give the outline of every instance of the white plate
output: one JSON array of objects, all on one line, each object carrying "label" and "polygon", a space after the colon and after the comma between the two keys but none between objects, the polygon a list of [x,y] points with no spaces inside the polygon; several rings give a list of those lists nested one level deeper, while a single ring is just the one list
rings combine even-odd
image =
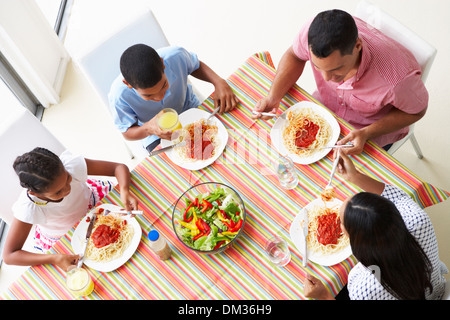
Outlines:
[{"label": "white plate", "polygon": [[[136,250],[141,240],[142,231],[140,225],[134,217],[127,219],[134,229],[134,234],[130,244],[120,257],[105,263],[92,261],[87,258],[82,262],[87,265],[87,266],[95,270],[103,272],[109,272],[118,268],[130,259]],[[71,243],[74,253],[78,254],[82,254],[82,250],[87,229],[89,224],[85,216],[75,230],[72,237]],[[102,204],[89,212],[87,216],[92,217],[99,208],[108,209],[112,211],[123,208],[110,204]]]},{"label": "white plate", "polygon": [[[227,144],[228,138],[228,133],[222,122],[218,120],[214,115],[208,122],[218,127],[218,137],[220,140],[220,144],[217,149],[216,153],[213,157],[206,160],[201,160],[190,162],[183,162],[176,154],[174,150],[170,150],[167,154],[170,160],[174,163],[183,168],[190,170],[199,170],[212,164],[222,153],[224,149]],[[193,123],[201,119],[207,119],[210,114],[209,112],[196,108],[192,108],[184,112],[179,115],[179,119],[182,126],[184,127],[189,124]],[[171,146],[173,142],[165,139],[161,139],[161,147]]]},{"label": "white plate", "polygon": [[[325,266],[331,266],[336,264],[348,258],[352,253],[350,244],[338,252],[328,255],[324,255],[308,250],[307,259],[320,265]],[[290,229],[290,235],[293,242],[301,254],[304,255],[304,238],[303,229],[301,224],[303,219],[303,208],[296,216],[291,224]],[[320,199],[315,199],[304,207],[307,209],[312,208],[319,203],[323,205],[323,201]],[[327,203],[327,207],[331,207],[342,204],[342,201],[335,199]]]},{"label": "white plate", "polygon": [[[288,151],[284,145],[283,140],[282,132],[288,120],[278,117],[272,128],[270,133],[272,144],[277,150],[277,151],[283,155],[289,155],[295,163],[307,165],[315,162],[326,156],[332,149],[325,149],[318,151],[307,157],[301,157]],[[285,113],[292,109],[292,111],[303,108],[311,108],[312,110],[320,115],[330,124],[332,132],[332,136],[327,145],[334,145],[338,140],[340,132],[340,127],[334,116],[327,110],[321,106],[309,101],[302,101],[290,107]]]}]

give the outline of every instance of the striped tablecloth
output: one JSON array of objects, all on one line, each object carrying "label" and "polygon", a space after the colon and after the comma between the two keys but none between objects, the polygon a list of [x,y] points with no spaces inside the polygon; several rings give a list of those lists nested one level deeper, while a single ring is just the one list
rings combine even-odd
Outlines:
[{"label": "striped tablecloth", "polygon": [[[229,140],[224,152],[213,165],[199,171],[189,171],[174,165],[165,154],[144,159],[132,172],[132,190],[146,214],[137,218],[143,230],[142,238],[136,252],[128,262],[112,272],[104,273],[85,267],[94,279],[96,289],[87,299],[304,299],[303,282],[307,271],[321,279],[332,293],[337,294],[346,283],[348,273],[357,261],[353,256],[340,263],[330,267],[325,267],[309,262],[306,270],[302,266],[302,257],[290,239],[289,230],[291,222],[300,209],[319,195],[327,183],[332,165],[331,154],[315,164],[296,166],[300,181],[299,186],[289,191],[282,189],[270,169],[270,164],[278,155],[270,146],[270,130],[275,120],[253,122],[249,115],[256,101],[267,94],[275,73],[274,66],[268,53],[260,53],[251,57],[229,77],[229,83],[241,101],[240,105],[232,112],[219,117],[229,132]],[[222,182],[235,188],[244,200],[247,216],[244,233],[232,247],[217,255],[200,255],[185,249],[176,237],[172,228],[171,217],[173,206],[180,195],[192,185],[208,181]],[[430,206],[446,199],[450,194],[424,182],[377,146],[368,143],[363,154],[354,158],[359,169],[376,178],[404,189],[423,207]],[[0,296],[4,299],[71,299],[75,298],[65,289],[65,273],[53,265],[32,266]],[[287,239],[292,255],[291,262],[282,268],[272,266],[264,254],[263,247],[266,239],[275,234]],[[156,229],[170,242],[173,253],[169,260],[161,261],[152,253],[146,236],[151,229]],[[282,107],[286,108],[301,100],[315,100],[300,88],[295,85],[282,100]],[[341,201],[359,190],[336,175],[334,186]],[[72,253],[70,242],[74,228],[51,249],[51,253]],[[120,203],[118,191],[114,189],[103,202]],[[211,96],[199,107],[209,111],[214,108]],[[339,119],[342,136],[350,130],[350,125]]]}]

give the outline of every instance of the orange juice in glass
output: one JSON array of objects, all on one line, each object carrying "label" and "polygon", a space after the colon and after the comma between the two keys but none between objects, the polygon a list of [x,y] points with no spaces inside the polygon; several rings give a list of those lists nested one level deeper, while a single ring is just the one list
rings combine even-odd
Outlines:
[{"label": "orange juice in glass", "polygon": [[66,278],[66,286],[74,295],[82,297],[87,296],[91,294],[94,288],[94,283],[92,279],[86,270],[82,268],[75,267],[68,272]]},{"label": "orange juice in glass", "polygon": [[166,131],[174,131],[182,128],[180,121],[179,123],[178,113],[173,109],[169,108],[165,108],[165,110],[164,108],[159,116],[158,115],[157,123],[161,130]]}]

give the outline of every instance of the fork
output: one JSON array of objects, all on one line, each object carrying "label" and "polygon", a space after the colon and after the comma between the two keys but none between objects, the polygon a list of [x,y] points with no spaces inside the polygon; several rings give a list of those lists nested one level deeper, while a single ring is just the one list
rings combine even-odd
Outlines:
[{"label": "fork", "polygon": [[218,108],[214,109],[214,111],[210,114],[206,120],[207,121],[209,121],[220,109],[220,107],[216,107]]},{"label": "fork", "polygon": [[311,150],[318,150],[330,148],[342,148],[353,147],[354,145],[350,142],[346,143],[348,144],[340,145],[326,146],[317,148],[309,147],[297,147],[298,149]]},{"label": "fork", "polygon": [[329,188],[332,188],[332,180],[334,175],[339,161],[340,155],[340,150],[339,148],[336,156],[336,160],[335,158],[332,169],[330,176],[330,179],[327,185],[324,189],[325,190]]},{"label": "fork", "polygon": [[286,119],[287,115],[286,111],[281,114],[268,113],[264,112],[260,112],[252,111],[252,114],[255,115],[259,115],[273,117],[280,117],[282,119]]}]

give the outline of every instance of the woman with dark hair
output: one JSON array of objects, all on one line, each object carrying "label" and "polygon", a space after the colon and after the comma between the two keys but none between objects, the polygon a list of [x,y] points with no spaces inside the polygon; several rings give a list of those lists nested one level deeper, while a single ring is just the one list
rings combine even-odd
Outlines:
[{"label": "woman with dark hair", "polygon": [[[396,187],[382,183],[367,176],[358,171],[348,156],[341,154],[338,170],[344,178],[366,191],[355,195],[344,202],[340,210],[341,228],[348,235],[353,254],[360,262],[349,272],[347,288],[350,299],[386,300],[399,299],[441,299],[445,289],[445,278],[441,275],[448,272],[445,266],[439,259],[437,241],[431,221],[425,212],[403,191]],[[317,278],[307,275],[304,286],[305,296],[320,299],[336,299]]]}]

